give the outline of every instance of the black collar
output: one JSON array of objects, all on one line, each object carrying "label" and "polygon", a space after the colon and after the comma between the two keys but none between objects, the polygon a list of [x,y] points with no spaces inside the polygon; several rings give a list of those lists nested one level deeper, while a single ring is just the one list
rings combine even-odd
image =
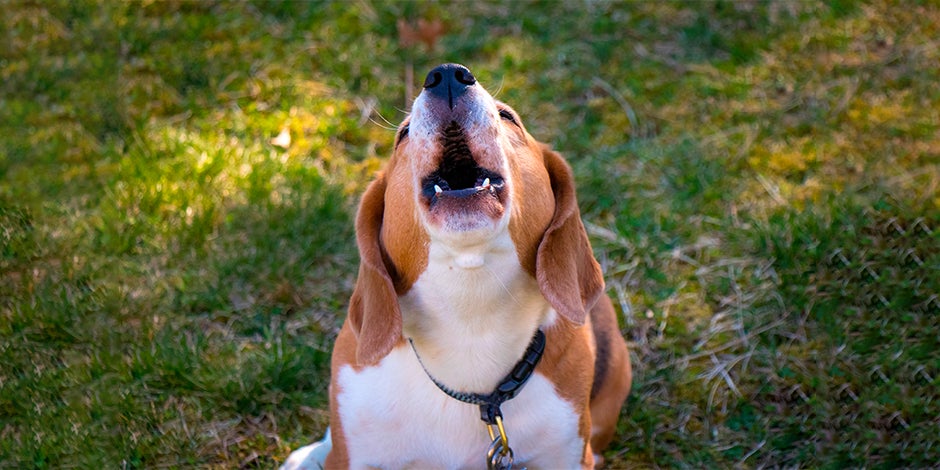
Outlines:
[{"label": "black collar", "polygon": [[456,399],[470,404],[479,405],[481,410],[481,418],[487,425],[495,425],[497,416],[501,417],[500,404],[516,396],[531,376],[542,356],[545,348],[546,339],[544,334],[539,328],[529,344],[522,358],[515,365],[510,373],[499,383],[494,391],[488,394],[461,392],[452,390],[437,380],[428,372],[416,350],[413,341],[409,340],[419,362],[431,381],[442,391],[449,396]]}]

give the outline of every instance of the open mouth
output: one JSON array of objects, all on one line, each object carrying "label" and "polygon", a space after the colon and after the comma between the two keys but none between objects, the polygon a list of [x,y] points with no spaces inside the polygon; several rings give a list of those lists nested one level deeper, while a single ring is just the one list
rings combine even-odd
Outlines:
[{"label": "open mouth", "polygon": [[425,177],[422,183],[422,195],[429,202],[431,207],[445,198],[465,199],[480,195],[491,195],[496,198],[504,186],[503,178],[493,172],[474,165],[460,169],[455,172],[438,170]]},{"label": "open mouth", "polygon": [[434,171],[423,178],[421,184],[423,198],[431,210],[438,204],[445,201],[461,201],[472,206],[472,201],[492,197],[498,201],[505,186],[503,176],[493,171],[479,166],[472,155],[459,126],[454,122],[443,131],[444,153],[439,167]]}]

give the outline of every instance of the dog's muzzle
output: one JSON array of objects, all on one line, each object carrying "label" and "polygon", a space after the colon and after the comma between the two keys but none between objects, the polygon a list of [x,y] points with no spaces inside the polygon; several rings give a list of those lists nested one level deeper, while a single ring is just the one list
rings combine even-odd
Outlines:
[{"label": "dog's muzzle", "polygon": [[459,64],[445,64],[430,70],[424,82],[424,89],[416,104],[414,119],[423,121],[423,125],[437,142],[440,154],[433,157],[433,161],[419,181],[420,199],[431,216],[431,220],[458,230],[471,229],[478,225],[471,220],[475,214],[491,221],[502,218],[506,196],[506,184],[499,165],[493,164],[493,149],[498,147],[497,141],[499,121],[491,116],[496,114],[492,99],[480,86],[470,70]]}]

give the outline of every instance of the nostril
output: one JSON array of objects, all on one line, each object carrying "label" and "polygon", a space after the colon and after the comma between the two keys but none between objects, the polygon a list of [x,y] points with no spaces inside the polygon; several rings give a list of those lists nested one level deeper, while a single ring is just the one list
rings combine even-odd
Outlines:
[{"label": "nostril", "polygon": [[457,81],[465,85],[472,85],[476,83],[475,77],[472,74],[468,69],[462,69],[458,68],[455,72],[455,77]]},{"label": "nostril", "polygon": [[470,88],[477,83],[476,79],[470,71],[462,65],[449,63],[438,66],[431,70],[427,75],[423,85],[424,91],[437,99],[445,100],[451,110],[454,109],[457,103]]},{"label": "nostril", "polygon": [[434,71],[434,72],[428,74],[425,81],[423,85],[424,88],[431,88],[435,87],[441,83],[443,78],[441,72]]}]

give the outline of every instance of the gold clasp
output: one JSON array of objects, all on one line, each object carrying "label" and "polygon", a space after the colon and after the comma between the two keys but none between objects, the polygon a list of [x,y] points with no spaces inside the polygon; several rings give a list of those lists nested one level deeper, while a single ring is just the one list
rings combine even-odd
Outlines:
[{"label": "gold clasp", "polygon": [[[499,438],[501,441],[501,446],[505,449],[510,449],[508,442],[508,438],[504,428],[501,416],[497,415],[495,418],[497,431],[499,434]],[[491,440],[495,441],[498,437],[494,434],[493,425],[487,425],[487,429]]]},{"label": "gold clasp", "polygon": [[504,470],[508,470],[512,468],[513,462],[513,453],[508,443],[508,437],[504,428],[501,416],[495,416],[496,426],[496,432],[493,425],[487,425],[487,430],[492,441],[487,454],[487,468],[491,470],[495,469]]}]

